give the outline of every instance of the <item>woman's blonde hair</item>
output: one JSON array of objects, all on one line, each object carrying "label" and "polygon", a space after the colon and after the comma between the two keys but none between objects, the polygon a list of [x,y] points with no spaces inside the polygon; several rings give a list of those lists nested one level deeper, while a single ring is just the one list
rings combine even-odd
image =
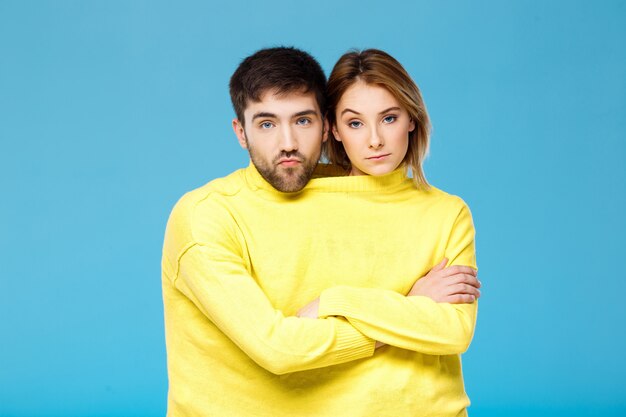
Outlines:
[{"label": "woman's blonde hair", "polygon": [[[399,62],[384,51],[373,49],[368,49],[361,51],[352,51],[345,54],[337,61],[328,80],[327,93],[328,117],[331,127],[336,126],[336,112],[337,106],[342,96],[350,86],[360,80],[368,84],[378,85],[387,89],[401,104],[415,123],[415,129],[409,133],[409,144],[406,156],[402,162],[405,167],[412,172],[413,179],[417,187],[424,188],[430,187],[423,172],[423,163],[428,151],[431,127],[429,117],[419,89],[410,76]],[[342,143],[334,139],[331,128],[330,140],[326,141],[324,148],[324,156],[332,163],[350,171],[351,164]]]}]

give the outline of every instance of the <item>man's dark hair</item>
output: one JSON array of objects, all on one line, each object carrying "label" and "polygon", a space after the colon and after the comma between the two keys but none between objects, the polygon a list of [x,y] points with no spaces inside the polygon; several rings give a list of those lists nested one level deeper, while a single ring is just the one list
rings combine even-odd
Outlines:
[{"label": "man's dark hair", "polygon": [[323,117],[325,115],[326,109],[325,91],[326,87],[326,77],[319,63],[308,53],[292,47],[274,47],[260,50],[243,60],[230,79],[229,89],[234,110],[240,123],[244,124],[244,111],[249,101],[260,101],[263,94],[270,90],[274,90],[279,94],[285,94],[300,91],[304,93],[313,92]]}]

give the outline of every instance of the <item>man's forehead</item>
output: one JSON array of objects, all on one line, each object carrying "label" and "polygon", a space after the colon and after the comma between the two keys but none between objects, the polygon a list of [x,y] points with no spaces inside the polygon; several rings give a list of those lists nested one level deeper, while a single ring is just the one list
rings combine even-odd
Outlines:
[{"label": "man's forehead", "polygon": [[258,100],[248,100],[245,112],[247,114],[256,113],[260,111],[266,112],[279,111],[286,114],[294,114],[306,110],[313,110],[319,113],[320,111],[314,92],[306,92],[301,90],[297,90],[284,92],[274,89],[263,92]]}]

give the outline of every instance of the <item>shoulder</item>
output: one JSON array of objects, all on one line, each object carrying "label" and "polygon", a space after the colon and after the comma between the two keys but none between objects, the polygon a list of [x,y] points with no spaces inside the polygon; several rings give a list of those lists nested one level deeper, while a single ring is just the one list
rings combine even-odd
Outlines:
[{"label": "shoulder", "polygon": [[464,243],[473,242],[475,232],[472,214],[466,202],[459,196],[447,193],[432,186],[431,189],[434,197],[438,202],[438,209],[442,214],[442,219],[449,229],[449,245],[453,242],[466,242]]},{"label": "shoulder", "polygon": [[184,194],[179,200],[176,205],[192,206],[201,203],[206,200],[210,200],[222,196],[232,196],[241,192],[245,184],[243,169],[235,171],[227,176],[211,180],[211,181],[199,187]]},{"label": "shoulder", "polygon": [[174,276],[179,258],[192,246],[209,242],[216,244],[233,241],[236,227],[231,211],[232,201],[245,187],[242,170],[238,170],[225,177],[213,180],[206,184],[184,194],[173,207],[166,226],[163,248],[163,266],[167,276]]},{"label": "shoulder", "polygon": [[184,194],[175,205],[172,213],[181,211],[186,212],[193,211],[206,204],[209,204],[224,197],[228,197],[235,196],[242,191],[245,185],[243,170],[238,170],[225,177],[215,179],[199,187]]},{"label": "shoulder", "polygon": [[469,211],[469,208],[465,201],[460,197],[446,192],[434,186],[430,186],[427,190],[418,190],[421,199],[428,204],[434,206],[432,207],[440,211],[456,215],[465,210]]},{"label": "shoulder", "polygon": [[225,177],[215,179],[202,186],[188,192],[181,197],[174,206],[169,217],[166,234],[173,234],[182,235],[183,240],[194,241],[198,232],[209,227],[218,227],[226,224],[225,220],[229,219],[229,200],[241,193],[245,186],[243,170],[238,170]]}]

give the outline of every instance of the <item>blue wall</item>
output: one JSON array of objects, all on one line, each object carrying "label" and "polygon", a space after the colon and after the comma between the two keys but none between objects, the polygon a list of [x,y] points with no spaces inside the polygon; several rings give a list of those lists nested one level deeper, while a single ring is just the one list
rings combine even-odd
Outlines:
[{"label": "blue wall", "polygon": [[0,416],[162,416],[165,412],[167,383],[160,285],[160,251],[166,218],[176,199],[186,191],[247,164],[247,154],[239,148],[230,128],[232,114],[227,89],[228,78],[243,57],[262,47],[280,44],[295,45],[316,55],[326,70],[350,47],[379,47],[401,60],[421,87],[435,126],[427,176],[434,185],[463,197],[472,208],[478,233],[478,254],[484,291],[474,343],[464,358],[466,385],[472,401],[472,416],[626,415],[626,318],[624,256],[626,186],[626,3],[618,1],[490,1],[366,2],[362,1],[268,2],[43,1],[0,1],[0,283]]}]

